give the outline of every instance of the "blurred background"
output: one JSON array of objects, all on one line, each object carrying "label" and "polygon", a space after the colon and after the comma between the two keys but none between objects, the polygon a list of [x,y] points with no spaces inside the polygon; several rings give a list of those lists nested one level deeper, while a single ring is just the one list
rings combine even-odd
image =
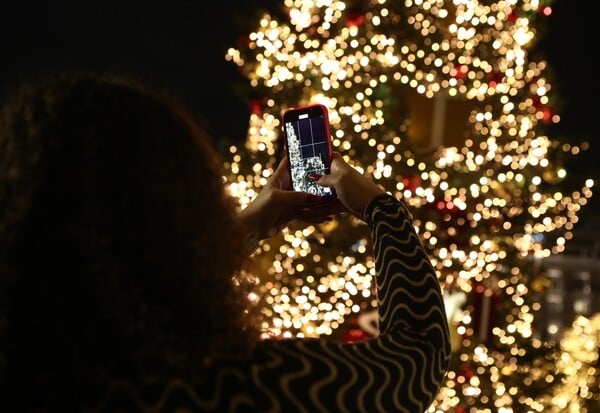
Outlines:
[{"label": "blurred background", "polygon": [[[65,69],[87,69],[132,74],[173,95],[188,105],[194,114],[204,121],[219,147],[242,144],[247,138],[250,115],[261,110],[248,93],[248,82],[243,69],[224,58],[229,47],[245,49],[248,44],[247,34],[255,30],[263,11],[268,11],[281,21],[287,21],[281,1],[221,0],[209,5],[199,1],[174,1],[164,4],[148,2],[15,2],[0,8],[0,99],[21,81]],[[598,40],[598,15],[579,2],[557,0],[538,2],[550,5],[551,15],[538,17],[536,44],[530,50],[531,58],[547,60],[550,68],[548,74],[558,106],[554,107],[561,119],[557,124],[549,125],[549,134],[565,140],[588,141],[591,148],[565,166],[576,182],[590,176],[596,183],[591,203],[581,210],[578,223],[564,253],[544,259],[543,268],[527,285],[533,303],[544,303],[539,320],[541,327],[536,339],[559,340],[564,330],[583,337],[571,324],[578,314],[589,316],[600,311],[600,205],[597,192],[600,179],[598,100],[600,89],[595,63]],[[487,406],[484,395],[467,394],[477,388],[472,377],[504,377],[490,382],[500,400],[505,372],[516,372],[515,354],[489,353],[497,359],[486,365],[471,351],[478,343],[463,341],[465,352],[461,354],[446,394],[454,394],[456,388],[465,388],[459,406]],[[495,289],[482,283],[479,298],[470,296],[465,313],[475,319],[494,309],[488,300],[496,299]],[[533,366],[530,372],[540,371],[547,374],[536,355],[541,345],[535,340],[524,347]],[[596,346],[595,360],[589,361],[591,375],[600,376],[597,355],[597,342],[587,337],[579,345],[583,348]],[[480,334],[483,348],[493,349],[492,340]],[[501,302],[511,304],[520,300],[516,293]],[[590,404],[600,410],[598,389]],[[571,388],[559,390],[557,397],[570,397]],[[583,353],[572,344],[570,355]],[[500,333],[494,334],[505,344],[508,339]],[[511,325],[506,331],[513,333],[518,327]],[[521,380],[514,373],[512,382]],[[486,330],[496,327],[490,323]],[[498,366],[502,373],[492,370]]]}]

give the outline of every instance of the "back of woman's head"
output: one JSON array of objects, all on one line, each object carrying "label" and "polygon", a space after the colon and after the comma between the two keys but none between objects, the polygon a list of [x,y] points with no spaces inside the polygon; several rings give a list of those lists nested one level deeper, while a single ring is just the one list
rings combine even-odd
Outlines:
[{"label": "back of woman's head", "polygon": [[215,348],[247,342],[243,314],[245,303],[242,289],[234,286],[232,278],[241,265],[241,240],[235,220],[235,203],[225,192],[219,159],[201,127],[176,103],[130,80],[90,75],[69,75],[23,86],[6,103],[0,117],[0,278],[6,313],[6,377],[14,384],[34,380],[41,386],[56,381],[55,373],[62,371],[66,377],[110,375],[113,367],[140,375],[155,373],[151,369],[169,369],[175,374],[185,374],[185,367],[197,363],[192,354],[201,355]]}]

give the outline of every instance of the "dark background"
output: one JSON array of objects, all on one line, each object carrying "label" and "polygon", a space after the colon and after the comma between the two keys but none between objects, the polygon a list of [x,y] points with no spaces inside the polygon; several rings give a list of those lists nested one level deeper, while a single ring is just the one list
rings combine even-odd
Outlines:
[{"label": "dark background", "polygon": [[[66,68],[132,73],[159,88],[166,90],[186,103],[197,116],[204,118],[216,139],[240,141],[245,140],[249,110],[244,100],[235,93],[235,85],[244,81],[233,63],[225,61],[224,55],[228,47],[236,46],[236,40],[256,27],[261,10],[279,11],[283,0],[218,0],[210,2],[195,0],[190,1],[152,2],[22,1],[0,6],[0,97],[22,80]],[[574,7],[578,3],[567,0],[558,0],[553,3],[554,11],[539,35],[542,39],[532,54],[540,52],[549,62],[554,78],[552,95],[556,100],[562,120],[552,133],[559,139],[584,139],[592,143],[592,149],[570,166],[573,173],[593,174],[597,179],[600,169],[593,153],[598,153],[597,99],[600,95],[599,79],[593,63],[598,43],[597,24],[587,7]]]},{"label": "dark background", "polygon": [[180,98],[199,116],[205,117],[215,136],[244,140],[246,134],[248,110],[245,103],[233,93],[232,83],[242,80],[234,64],[223,59],[227,48],[235,45],[236,38],[244,31],[244,24],[249,24],[257,10],[252,1],[218,0],[209,2],[195,1],[151,2],[25,1],[0,7],[0,94],[4,94],[22,80],[63,69],[88,69],[132,74]]}]

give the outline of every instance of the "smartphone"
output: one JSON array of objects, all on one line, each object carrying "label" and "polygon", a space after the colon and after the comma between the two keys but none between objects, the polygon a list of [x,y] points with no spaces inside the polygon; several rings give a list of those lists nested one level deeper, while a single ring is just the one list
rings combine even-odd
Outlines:
[{"label": "smartphone", "polygon": [[313,174],[325,175],[330,173],[332,154],[332,148],[327,107],[321,104],[311,104],[311,105],[290,109],[283,114],[283,126],[284,144],[289,161],[292,185],[294,190],[306,192],[323,197],[323,202],[336,198],[333,189],[316,184],[310,177]]}]

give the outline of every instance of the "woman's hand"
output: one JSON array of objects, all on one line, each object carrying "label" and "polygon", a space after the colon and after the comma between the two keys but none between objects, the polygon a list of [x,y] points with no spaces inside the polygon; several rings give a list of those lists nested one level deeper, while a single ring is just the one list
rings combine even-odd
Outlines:
[{"label": "woman's hand", "polygon": [[287,157],[282,160],[272,176],[255,199],[243,210],[238,214],[242,225],[246,228],[249,238],[260,240],[270,237],[278,233],[293,220],[300,220],[308,223],[317,224],[330,220],[332,215],[342,212],[350,212],[360,219],[365,220],[364,212],[368,204],[377,196],[386,192],[371,180],[365,177],[343,160],[340,153],[334,152],[330,174],[321,176],[314,179],[317,184],[334,188],[338,198],[324,203],[321,197],[303,192],[292,190],[291,179],[289,173],[289,161]]},{"label": "woman's hand", "polygon": [[342,156],[338,153],[334,152],[332,161],[330,174],[318,177],[315,182],[321,185],[330,187],[334,189],[341,204],[349,211],[361,220],[365,220],[364,213],[367,206],[374,198],[385,193],[383,189],[370,179],[365,177],[343,160]]},{"label": "woman's hand", "polygon": [[250,237],[260,240],[275,235],[293,220],[297,219],[312,223],[321,223],[330,219],[330,214],[340,210],[339,202],[334,202],[337,206],[319,210],[312,209],[323,200],[320,196],[292,190],[291,179],[289,173],[289,162],[286,156],[280,163],[274,173],[258,195],[246,208],[239,213],[238,217],[247,230]]}]

